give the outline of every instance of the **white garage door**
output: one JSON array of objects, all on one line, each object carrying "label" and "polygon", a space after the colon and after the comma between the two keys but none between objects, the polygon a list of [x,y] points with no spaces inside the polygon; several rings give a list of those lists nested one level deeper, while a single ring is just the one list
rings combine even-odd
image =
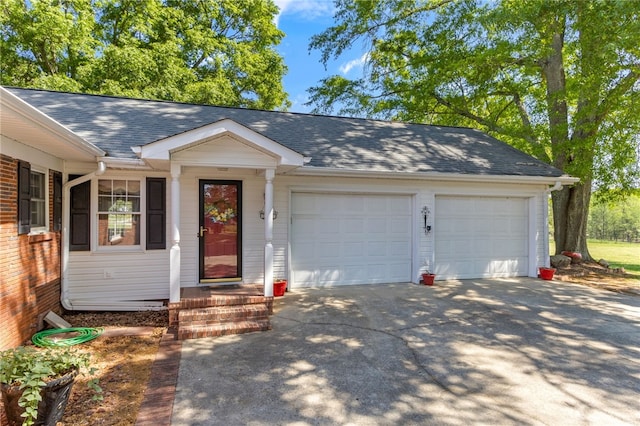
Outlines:
[{"label": "white garage door", "polygon": [[528,202],[525,198],[437,196],[436,201],[436,208],[434,225],[435,237],[435,271],[438,279],[455,279],[524,276],[528,275]]},{"label": "white garage door", "polygon": [[313,287],[338,285],[401,282],[409,282],[411,275],[411,196],[354,194],[295,193],[292,196],[292,226],[291,231],[292,287]]}]

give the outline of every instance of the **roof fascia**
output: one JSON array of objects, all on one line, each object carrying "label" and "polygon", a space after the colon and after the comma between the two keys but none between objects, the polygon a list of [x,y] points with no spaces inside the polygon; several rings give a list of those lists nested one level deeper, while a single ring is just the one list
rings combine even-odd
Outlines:
[{"label": "roof fascia", "polygon": [[138,159],[112,158],[114,157],[101,157],[97,160],[104,162],[108,168],[115,169],[121,169],[144,170],[151,170],[151,167],[142,160]]},{"label": "roof fascia", "polygon": [[385,171],[367,171],[305,166],[293,170],[286,175],[306,176],[350,177],[378,178],[412,180],[466,182],[501,183],[542,184],[549,185],[553,185],[559,182],[564,186],[572,185],[578,183],[581,179],[567,175],[555,177],[549,176],[494,175],[490,175],[426,172],[407,172]]},{"label": "roof fascia", "polygon": [[3,87],[0,87],[0,105],[4,108],[10,109],[41,128],[55,137],[64,141],[69,144],[71,148],[80,151],[93,157],[99,157],[107,154],[102,150],[93,144],[87,141],[63,125],[7,90]]},{"label": "roof fascia", "polygon": [[261,151],[278,158],[279,165],[300,167],[304,164],[304,156],[252,130],[245,126],[230,119],[224,119],[219,121],[139,147],[132,147],[133,151],[143,160],[170,160],[171,153],[196,145],[214,137],[230,134],[240,138]]}]

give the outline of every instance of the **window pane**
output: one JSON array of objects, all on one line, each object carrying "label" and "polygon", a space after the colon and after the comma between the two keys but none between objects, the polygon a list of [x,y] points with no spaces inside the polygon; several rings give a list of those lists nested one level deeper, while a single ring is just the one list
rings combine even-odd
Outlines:
[{"label": "window pane", "polygon": [[127,181],[123,180],[114,180],[113,183],[113,194],[118,195],[126,195],[127,191],[126,186],[127,188]]},{"label": "window pane", "polygon": [[31,197],[38,199],[44,199],[44,190],[45,192],[44,183],[44,174],[31,171]]},{"label": "window pane", "polygon": [[139,225],[140,219],[140,180],[99,180],[99,188],[98,207],[100,212],[98,216],[99,227],[98,236],[98,244],[102,246],[123,245],[140,245],[140,237]]},{"label": "window pane", "polygon": [[31,199],[31,218],[30,223],[32,227],[45,227],[45,204],[44,200],[37,200]]},{"label": "window pane", "polygon": [[140,196],[140,181],[128,181],[127,190],[129,196]]},{"label": "window pane", "polygon": [[98,238],[98,242],[100,246],[127,245],[140,245],[140,236],[139,227],[140,215],[124,214],[100,214],[98,221],[99,233]]},{"label": "window pane", "polygon": [[112,201],[111,196],[99,196],[98,199],[98,210],[101,212],[107,212],[111,210],[112,205]]},{"label": "window pane", "polygon": [[110,180],[99,180],[98,187],[98,194],[101,195],[108,195],[110,196],[112,192],[112,181]]},{"label": "window pane", "polygon": [[110,211],[115,212],[131,212],[131,207],[129,202],[128,202],[126,197],[118,196],[114,199],[114,202]]},{"label": "window pane", "polygon": [[32,170],[30,175],[31,213],[30,223],[31,227],[46,227],[45,208],[45,175],[42,173],[36,172]]}]

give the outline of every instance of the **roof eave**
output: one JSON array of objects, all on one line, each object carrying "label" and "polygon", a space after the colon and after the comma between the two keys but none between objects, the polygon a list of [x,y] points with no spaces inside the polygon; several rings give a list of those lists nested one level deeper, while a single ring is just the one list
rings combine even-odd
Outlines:
[{"label": "roof eave", "polygon": [[522,183],[552,185],[558,182],[564,186],[572,185],[578,183],[579,179],[568,175],[554,176],[499,175],[465,174],[458,173],[424,172],[382,171],[350,170],[338,168],[332,168],[305,166],[294,169],[287,175],[304,176],[320,176],[376,178],[435,181],[464,182],[503,183]]},{"label": "roof eave", "polygon": [[71,148],[93,157],[100,157],[106,155],[104,151],[81,137],[60,123],[23,100],[3,87],[0,87],[0,104],[3,109],[7,108],[24,117],[28,120],[39,126],[51,134],[69,144]]}]

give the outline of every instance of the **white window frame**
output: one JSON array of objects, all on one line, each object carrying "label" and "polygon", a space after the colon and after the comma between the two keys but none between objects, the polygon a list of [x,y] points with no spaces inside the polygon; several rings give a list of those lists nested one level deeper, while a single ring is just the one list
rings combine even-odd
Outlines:
[{"label": "white window frame", "polygon": [[[93,220],[91,222],[91,231],[92,239],[91,243],[92,251],[97,252],[135,252],[144,251],[144,241],[146,241],[146,187],[144,178],[137,176],[126,176],[104,175],[92,180],[92,193],[91,208]],[[99,216],[106,213],[99,210],[99,180],[109,180],[114,181],[118,180],[133,181],[138,181],[140,185],[140,209],[136,213],[139,217],[138,225],[139,229],[139,244],[135,245],[99,245]]]},{"label": "white window frame", "polygon": [[31,174],[36,173],[43,175],[44,185],[44,198],[38,200],[43,200],[44,204],[44,225],[33,225],[31,221],[31,217],[33,214],[33,206],[34,198],[31,194],[31,215],[29,221],[30,227],[29,234],[38,234],[48,232],[49,228],[49,205],[50,201],[49,186],[49,171],[47,168],[31,164],[30,169],[30,189],[31,187]]}]

